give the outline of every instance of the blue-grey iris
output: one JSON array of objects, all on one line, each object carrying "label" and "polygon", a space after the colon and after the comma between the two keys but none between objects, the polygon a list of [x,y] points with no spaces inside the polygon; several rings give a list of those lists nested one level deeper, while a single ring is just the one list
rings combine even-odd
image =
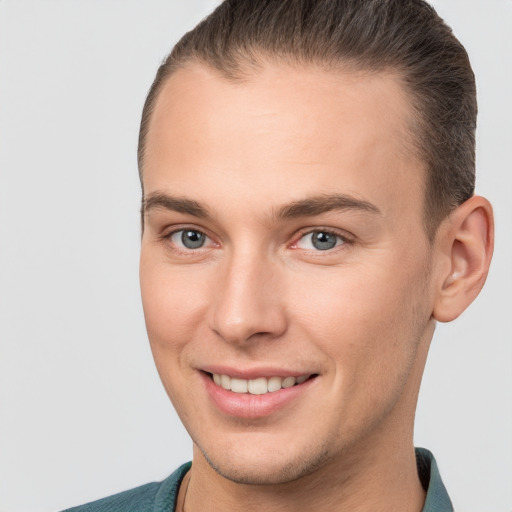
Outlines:
[{"label": "blue-grey iris", "polygon": [[327,250],[331,249],[335,247],[337,243],[337,235],[327,232],[320,231],[316,231],[312,233],[312,244],[316,249],[321,250]]},{"label": "blue-grey iris", "polygon": [[182,242],[185,247],[189,249],[194,249],[199,248],[203,246],[205,242],[205,238],[206,238],[204,234],[198,231],[192,230],[183,230],[181,237]]}]

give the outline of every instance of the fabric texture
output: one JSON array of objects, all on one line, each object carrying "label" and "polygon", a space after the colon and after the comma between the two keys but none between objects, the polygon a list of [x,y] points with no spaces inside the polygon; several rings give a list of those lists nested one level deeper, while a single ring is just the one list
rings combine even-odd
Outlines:
[{"label": "fabric texture", "polygon": [[[183,478],[191,466],[190,462],[181,466],[167,478],[161,482],[154,482],[84,505],[68,509],[62,512],[174,512],[179,488]],[[453,506],[441,479],[437,464],[431,452],[423,448],[416,448],[416,458],[419,478],[427,494],[425,503],[422,512],[453,512]]]},{"label": "fabric texture", "polygon": [[167,478],[161,482],[154,482],[80,506],[75,507],[68,509],[62,512],[174,512],[179,488],[182,480],[185,475],[191,467],[191,463],[189,462],[180,467]]},{"label": "fabric texture", "polygon": [[423,487],[427,493],[425,503],[422,512],[453,512],[454,508],[441,478],[437,464],[433,455],[429,450],[422,448],[416,448],[416,458],[418,474]]}]

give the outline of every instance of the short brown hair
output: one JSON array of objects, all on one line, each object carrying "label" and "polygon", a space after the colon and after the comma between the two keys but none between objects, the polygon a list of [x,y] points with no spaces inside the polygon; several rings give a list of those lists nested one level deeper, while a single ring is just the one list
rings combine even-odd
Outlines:
[{"label": "short brown hair", "polygon": [[417,126],[414,135],[415,145],[427,168],[424,215],[427,235],[432,241],[441,220],[460,204],[473,195],[475,178],[475,135],[477,110],[475,81],[467,53],[448,27],[431,6],[422,0],[225,0],[206,18],[182,37],[159,68],[144,105],[139,136],[138,160],[141,183],[146,138],[151,117],[159,91],[172,72],[190,62],[198,62],[220,72],[226,79],[239,80],[256,71],[265,61],[320,65],[328,69],[334,69],[341,64],[348,64],[362,70],[380,71],[391,70],[398,73],[411,97]]}]

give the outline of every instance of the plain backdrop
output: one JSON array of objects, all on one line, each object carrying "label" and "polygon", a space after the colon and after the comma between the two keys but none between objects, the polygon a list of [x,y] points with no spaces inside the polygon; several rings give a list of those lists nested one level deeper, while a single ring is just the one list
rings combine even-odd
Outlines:
[{"label": "plain backdrop", "polygon": [[[191,456],[191,442],[170,405],[154,369],[145,331],[138,286],[139,192],[136,164],[136,147],[139,119],[143,101],[158,65],[184,31],[190,29],[217,3],[212,0],[0,0],[0,511],[5,512],[54,511],[165,477]],[[512,127],[512,0],[437,0],[435,5],[467,48],[477,75],[480,111],[478,134],[478,192],[490,199],[496,208],[496,253],[486,288],[474,304],[455,323],[438,326],[426,371],[417,413],[416,444],[432,449],[457,510],[464,512],[512,511]]]}]

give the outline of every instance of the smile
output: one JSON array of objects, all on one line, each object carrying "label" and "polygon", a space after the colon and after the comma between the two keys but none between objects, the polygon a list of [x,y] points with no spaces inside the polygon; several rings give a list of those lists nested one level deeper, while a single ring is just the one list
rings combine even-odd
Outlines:
[{"label": "smile", "polygon": [[261,377],[247,380],[233,377],[223,374],[212,374],[213,380],[216,385],[226,390],[241,394],[263,395],[269,393],[292,387],[303,383],[312,376],[308,375],[282,377],[276,376],[268,377]]},{"label": "smile", "polygon": [[215,369],[211,368],[199,372],[205,386],[205,390],[215,408],[225,415],[249,420],[267,417],[284,409],[289,405],[297,401],[313,396],[311,391],[318,388],[319,374],[313,373],[292,375],[287,371],[288,375],[279,376],[278,369],[269,369],[264,374],[262,369],[241,371],[237,369],[230,372],[228,368],[223,369],[219,368]]}]

